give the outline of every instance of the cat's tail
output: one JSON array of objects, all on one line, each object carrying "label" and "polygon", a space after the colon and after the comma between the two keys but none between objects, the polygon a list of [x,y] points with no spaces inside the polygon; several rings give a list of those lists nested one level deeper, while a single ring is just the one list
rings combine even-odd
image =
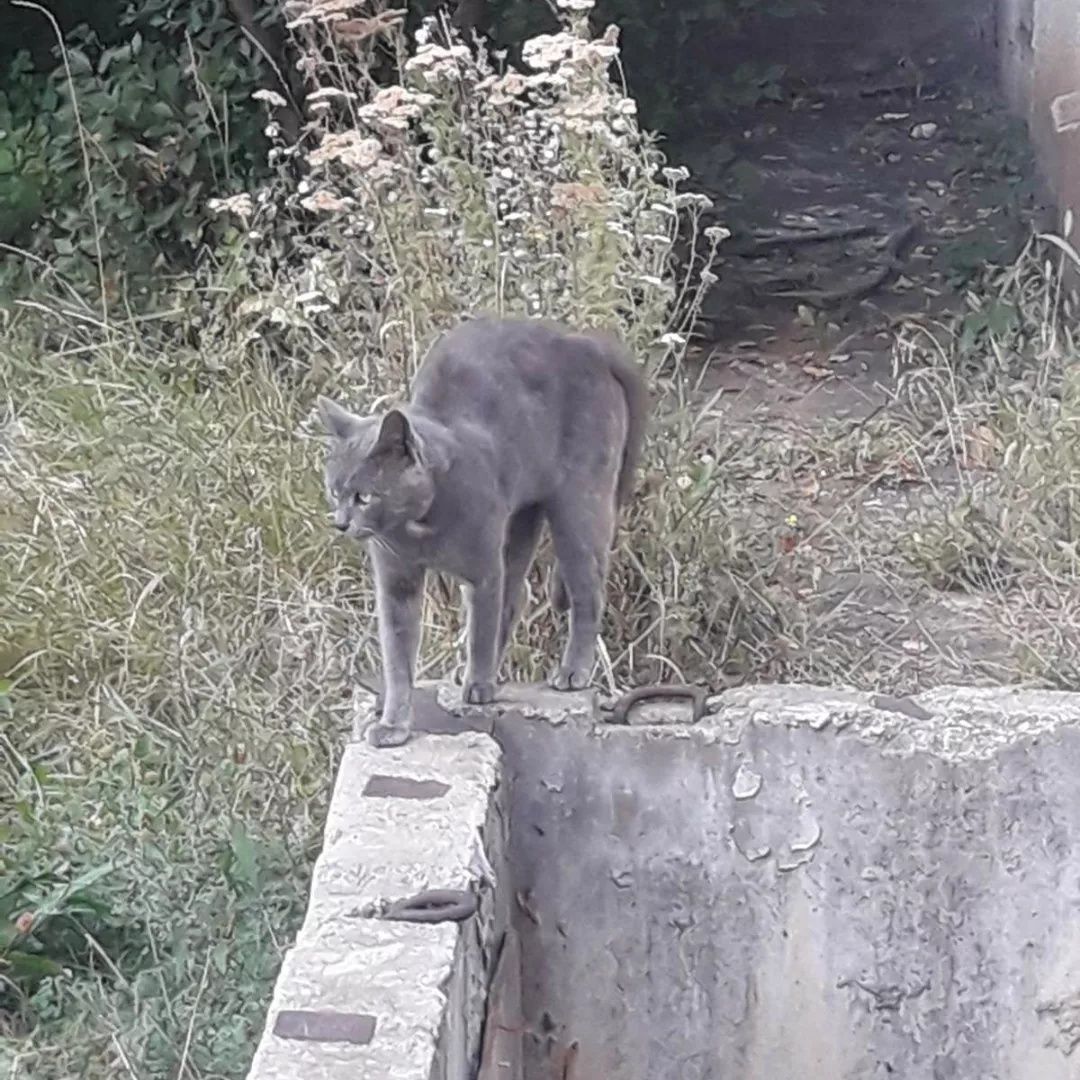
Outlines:
[{"label": "cat's tail", "polygon": [[630,357],[621,343],[615,338],[607,335],[593,334],[590,339],[598,346],[603,359],[610,373],[622,390],[627,405],[627,428],[621,464],[616,485],[616,505],[619,509],[626,504],[633,493],[636,471],[641,459],[650,408],[650,395],[639,365]]},{"label": "cat's tail", "polygon": [[[641,459],[650,406],[650,397],[646,382],[639,368],[618,340],[608,335],[592,334],[589,339],[597,347],[607,368],[622,390],[627,405],[627,427],[621,462],[616,484],[615,498],[617,510],[626,504],[633,493],[636,471]],[[560,613],[569,610],[569,596],[557,567],[553,572],[550,590],[550,598],[553,608]]]}]

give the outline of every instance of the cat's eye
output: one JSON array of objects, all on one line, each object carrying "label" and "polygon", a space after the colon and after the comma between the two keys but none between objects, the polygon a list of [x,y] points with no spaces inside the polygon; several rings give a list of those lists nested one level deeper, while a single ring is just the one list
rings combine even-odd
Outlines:
[{"label": "cat's eye", "polygon": [[362,494],[359,492],[354,492],[352,500],[355,505],[360,506],[366,505],[369,501],[369,496]]}]

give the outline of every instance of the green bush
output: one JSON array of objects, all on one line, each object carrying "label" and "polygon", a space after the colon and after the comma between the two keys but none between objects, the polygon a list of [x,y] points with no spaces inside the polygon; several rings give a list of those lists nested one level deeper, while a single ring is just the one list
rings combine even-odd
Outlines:
[{"label": "green bush", "polygon": [[110,301],[152,291],[159,275],[190,268],[202,245],[217,243],[216,222],[203,210],[208,196],[244,189],[265,173],[265,145],[260,114],[250,95],[257,89],[265,61],[217,0],[184,5],[158,0],[143,4],[128,3],[120,17],[121,43],[108,46],[88,26],[75,27],[65,42],[66,61],[47,74],[35,73],[28,52],[18,54],[0,93],[0,242],[26,249],[27,259],[5,258],[0,279],[0,298],[10,301],[41,275],[41,260],[86,294],[104,289]]}]

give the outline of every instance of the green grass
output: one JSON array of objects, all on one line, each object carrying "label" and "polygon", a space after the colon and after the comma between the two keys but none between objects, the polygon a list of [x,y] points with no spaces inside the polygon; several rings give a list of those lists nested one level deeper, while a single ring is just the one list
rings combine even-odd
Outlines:
[{"label": "green grass", "polygon": [[9,672],[0,736],[0,1075],[13,1078],[234,1077],[245,1073],[281,956],[301,916],[344,721],[342,694],[354,651],[371,629],[359,578],[326,533],[316,445],[297,436],[308,394],[269,372],[239,363],[209,379],[204,356],[124,344],[65,353],[7,340],[0,389],[9,416],[0,436],[0,672]]}]

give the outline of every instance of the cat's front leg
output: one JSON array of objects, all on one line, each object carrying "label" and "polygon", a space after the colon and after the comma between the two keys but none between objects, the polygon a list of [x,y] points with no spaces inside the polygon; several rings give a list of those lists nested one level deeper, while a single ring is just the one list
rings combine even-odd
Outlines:
[{"label": "cat's front leg", "polygon": [[368,739],[374,746],[385,747],[402,745],[410,739],[413,716],[413,681],[420,636],[423,592],[425,576],[423,568],[407,565],[381,548],[371,545],[371,556],[375,579],[377,618],[383,666],[383,706],[381,716],[368,730]]},{"label": "cat's front leg", "polygon": [[489,704],[495,697],[496,670],[504,594],[503,580],[504,574],[501,557],[496,554],[486,576],[475,582],[470,582],[467,587],[468,611],[468,656],[463,698],[467,704]]}]

